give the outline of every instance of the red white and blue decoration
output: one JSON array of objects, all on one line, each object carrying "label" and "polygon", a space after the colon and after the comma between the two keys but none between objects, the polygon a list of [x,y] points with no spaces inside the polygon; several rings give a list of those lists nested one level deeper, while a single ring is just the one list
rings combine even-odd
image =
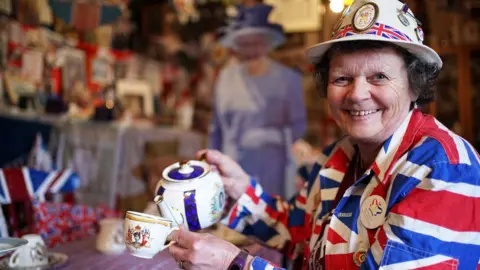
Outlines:
[{"label": "red white and blue decoration", "polygon": [[[370,29],[360,34],[367,35],[371,35],[380,36],[386,39],[406,41],[412,41],[408,36],[397,29],[393,27],[384,24],[376,23]],[[333,37],[332,39],[338,39],[359,34],[354,29],[351,25],[346,25],[339,30]]]},{"label": "red white and blue decoration", "polygon": [[0,204],[9,204],[13,202],[27,201],[33,198],[41,201],[45,201],[45,195],[49,193],[70,193],[75,191],[80,185],[80,180],[77,174],[68,169],[49,172],[46,172],[32,169],[25,167],[19,168],[0,169]]},{"label": "red white and blue decoration", "polygon": [[419,26],[418,26],[415,31],[416,31],[416,34],[419,41],[422,42],[424,41],[424,34],[423,29]]},{"label": "red white and blue decoration", "polygon": [[119,213],[102,205],[95,208],[80,204],[59,203],[41,202],[34,200],[32,202],[34,212],[35,228],[35,233],[40,234],[49,248],[62,244],[92,236],[96,234],[98,226],[97,222],[105,218],[120,217]]}]

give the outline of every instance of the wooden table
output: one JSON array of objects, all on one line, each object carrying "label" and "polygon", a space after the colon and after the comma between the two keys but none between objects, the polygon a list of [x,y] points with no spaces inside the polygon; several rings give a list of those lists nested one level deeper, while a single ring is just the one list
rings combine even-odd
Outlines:
[{"label": "wooden table", "polygon": [[[164,269],[175,270],[179,269],[176,263],[167,250],[162,251],[152,259],[144,259],[132,256],[126,251],[120,255],[106,255],[97,251],[95,247],[95,237],[90,237],[83,240],[73,242],[59,246],[50,251],[67,254],[69,258],[68,262],[64,265],[60,266],[54,269],[89,270],[118,270],[127,269],[131,270],[150,269]],[[278,265],[282,265],[282,256],[277,251],[255,245],[246,248],[251,253],[266,259]]]}]

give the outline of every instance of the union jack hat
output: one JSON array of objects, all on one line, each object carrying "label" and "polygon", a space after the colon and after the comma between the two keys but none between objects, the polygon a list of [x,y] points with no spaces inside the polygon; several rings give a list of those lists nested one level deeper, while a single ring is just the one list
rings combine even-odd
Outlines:
[{"label": "union jack hat", "polygon": [[415,55],[429,63],[437,64],[440,69],[442,66],[442,61],[438,54],[431,48],[423,44],[424,34],[420,23],[406,4],[396,0],[357,0],[345,9],[341,17],[334,27],[331,39],[313,46],[307,50],[307,55],[311,63],[317,63],[334,43],[361,40],[369,40],[391,42]]}]

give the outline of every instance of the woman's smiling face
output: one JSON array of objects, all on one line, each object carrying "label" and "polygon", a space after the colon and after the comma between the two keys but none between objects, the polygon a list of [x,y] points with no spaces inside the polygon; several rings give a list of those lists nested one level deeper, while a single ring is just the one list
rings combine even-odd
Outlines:
[{"label": "woman's smiling face", "polygon": [[403,58],[392,48],[382,48],[384,49],[366,50],[333,56],[330,62],[327,98],[333,117],[342,130],[352,139],[357,142],[382,143],[391,136],[407,116],[412,102],[416,98],[410,90],[406,68]]}]

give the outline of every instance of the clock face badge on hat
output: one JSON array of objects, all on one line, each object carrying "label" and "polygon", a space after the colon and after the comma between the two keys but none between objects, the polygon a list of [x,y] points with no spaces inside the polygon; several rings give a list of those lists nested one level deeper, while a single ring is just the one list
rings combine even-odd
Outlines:
[{"label": "clock face badge on hat", "polygon": [[360,32],[370,29],[376,21],[378,14],[378,6],[374,3],[369,2],[364,4],[359,8],[358,8],[354,14],[352,22],[353,28],[355,31]]}]

